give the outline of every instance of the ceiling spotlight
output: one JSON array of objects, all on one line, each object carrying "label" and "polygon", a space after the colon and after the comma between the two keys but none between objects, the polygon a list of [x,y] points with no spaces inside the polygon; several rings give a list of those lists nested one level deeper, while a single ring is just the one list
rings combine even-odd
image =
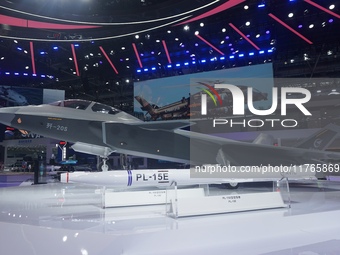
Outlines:
[{"label": "ceiling spotlight", "polygon": [[169,34],[172,32],[169,30],[166,32]]},{"label": "ceiling spotlight", "polygon": [[195,31],[195,35],[198,35],[199,33],[199,31]]},{"label": "ceiling spotlight", "polygon": [[200,27],[204,27],[204,23],[202,21],[200,24]]},{"label": "ceiling spotlight", "polygon": [[139,39],[139,35],[135,35],[135,39]]},{"label": "ceiling spotlight", "polygon": [[314,27],[314,24],[310,24],[309,27],[310,29]]},{"label": "ceiling spotlight", "polygon": [[264,0],[263,0],[258,4],[258,8],[264,8],[266,5]]},{"label": "ceiling spotlight", "polygon": [[244,7],[245,10],[249,9],[249,7],[250,6],[246,5]]},{"label": "ceiling spotlight", "polygon": [[122,51],[123,50],[127,49],[125,47],[121,47]]},{"label": "ceiling spotlight", "polygon": [[333,52],[330,50],[328,51],[327,52],[328,57],[330,54],[331,56]]},{"label": "ceiling spotlight", "polygon": [[222,32],[225,33],[226,32],[226,28],[222,28]]},{"label": "ceiling spotlight", "polygon": [[244,24],[247,26],[251,25],[250,24],[250,22],[248,21]]},{"label": "ceiling spotlight", "polygon": [[305,53],[304,56],[304,61],[310,60],[310,58],[309,58],[307,53]]},{"label": "ceiling spotlight", "polygon": [[189,30],[189,26],[187,24],[185,27],[184,25],[184,30],[187,31]]},{"label": "ceiling spotlight", "polygon": [[150,39],[151,36],[148,34],[146,34],[145,37],[145,39]]},{"label": "ceiling spotlight", "polygon": [[258,34],[257,33],[256,38],[259,38],[260,36],[260,34]]},{"label": "ceiling spotlight", "polygon": [[333,10],[335,7],[334,3],[333,5],[332,3],[329,7],[330,10]]},{"label": "ceiling spotlight", "polygon": [[289,13],[288,16],[290,18],[291,18],[295,15],[293,13]]}]

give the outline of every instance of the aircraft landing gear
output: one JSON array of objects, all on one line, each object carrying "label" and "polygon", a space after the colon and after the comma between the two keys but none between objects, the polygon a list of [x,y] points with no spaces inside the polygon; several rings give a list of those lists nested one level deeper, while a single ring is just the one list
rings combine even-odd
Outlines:
[{"label": "aircraft landing gear", "polygon": [[97,165],[97,170],[100,171],[104,171],[102,172],[110,170],[111,166],[110,165],[107,161],[108,161],[108,158],[102,158],[102,162]]}]

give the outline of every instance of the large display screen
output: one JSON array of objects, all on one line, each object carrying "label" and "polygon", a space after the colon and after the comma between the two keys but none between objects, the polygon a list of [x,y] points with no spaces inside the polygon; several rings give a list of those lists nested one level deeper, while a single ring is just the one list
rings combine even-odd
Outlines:
[{"label": "large display screen", "polygon": [[[200,108],[198,96],[205,88],[212,87],[216,84],[232,84],[238,86],[242,90],[252,86],[255,102],[254,107],[266,109],[271,106],[271,102],[272,88],[274,84],[272,64],[261,64],[263,65],[250,66],[206,72],[183,75],[172,77],[136,82],[134,89],[134,112],[144,114],[147,120],[189,118],[195,108]],[[225,114],[231,106],[231,101],[227,94],[226,90],[217,91],[223,100],[223,104],[220,104],[220,109],[216,107],[216,111],[221,111],[222,107]],[[215,95],[212,95],[212,100],[215,100]]]},{"label": "large display screen", "polygon": [[45,103],[49,103],[61,100],[64,100],[65,96],[65,91],[63,90],[44,89],[38,88],[29,88],[12,86],[0,85],[0,107],[16,106],[29,105],[37,105]]}]

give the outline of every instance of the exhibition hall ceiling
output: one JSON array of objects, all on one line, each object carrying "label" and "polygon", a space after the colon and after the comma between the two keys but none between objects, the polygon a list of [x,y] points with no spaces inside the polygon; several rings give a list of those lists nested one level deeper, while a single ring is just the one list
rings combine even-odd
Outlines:
[{"label": "exhibition hall ceiling", "polygon": [[108,96],[107,89],[112,91],[115,86],[128,86],[135,81],[196,72],[279,61],[288,65],[303,61],[314,63],[324,57],[334,60],[337,56],[339,47],[340,1],[330,0],[231,0],[227,1],[189,0],[178,1],[162,0],[8,0],[0,2],[0,75],[4,82],[9,81],[22,84],[67,89],[69,97],[76,97],[80,87],[84,92],[94,88],[95,98]]}]

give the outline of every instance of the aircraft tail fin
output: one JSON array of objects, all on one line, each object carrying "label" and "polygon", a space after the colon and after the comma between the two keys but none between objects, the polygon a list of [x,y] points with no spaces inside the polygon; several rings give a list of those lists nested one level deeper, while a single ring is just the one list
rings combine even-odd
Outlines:
[{"label": "aircraft tail fin", "polygon": [[139,103],[142,107],[140,108],[144,111],[147,111],[151,116],[155,114],[155,107],[154,107],[147,101],[142,97],[140,96],[135,96],[135,98]]},{"label": "aircraft tail fin", "polygon": [[336,125],[332,124],[330,124],[323,128],[319,131],[313,134],[307,138],[300,142],[295,145],[294,147],[306,149],[323,150],[325,150],[334,140],[339,134],[340,132],[340,127]]}]

